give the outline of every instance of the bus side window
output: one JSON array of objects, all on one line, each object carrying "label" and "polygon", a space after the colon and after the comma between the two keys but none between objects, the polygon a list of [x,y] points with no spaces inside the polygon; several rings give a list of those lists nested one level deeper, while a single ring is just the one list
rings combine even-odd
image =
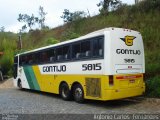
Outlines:
[{"label": "bus side window", "polygon": [[65,60],[69,60],[70,58],[70,46],[68,45],[66,46],[64,46],[63,49],[63,56]]},{"label": "bus side window", "polygon": [[93,56],[96,57],[102,57],[104,52],[103,51],[103,38],[95,38],[93,41]]},{"label": "bus side window", "polygon": [[76,43],[72,45],[72,57],[73,59],[77,59],[81,58],[81,50],[80,52],[81,44],[80,43]]},{"label": "bus side window", "polygon": [[91,44],[89,40],[82,42],[81,45],[81,51],[82,57],[87,58],[91,56]]},{"label": "bus side window", "polygon": [[29,55],[29,64],[32,64],[33,62],[33,56],[31,55]]},{"label": "bus side window", "polygon": [[25,64],[25,56],[19,56],[20,58],[20,66],[26,65]]},{"label": "bus side window", "polygon": [[25,56],[21,56],[21,65],[25,65]]},{"label": "bus side window", "polygon": [[36,64],[37,63],[36,58],[36,53],[33,53],[32,56],[32,64]]},{"label": "bus side window", "polygon": [[35,63],[38,63],[36,64],[40,63],[40,59],[41,55],[40,57],[41,54],[40,53],[36,53],[35,56]]},{"label": "bus side window", "polygon": [[42,62],[47,62],[48,60],[47,52],[45,51],[43,52],[42,53]]},{"label": "bus side window", "polygon": [[49,62],[54,62],[55,58],[55,50],[53,49],[50,49],[47,51],[48,59]]},{"label": "bus side window", "polygon": [[40,53],[35,53],[34,56],[34,62],[35,64],[39,64],[40,62]]},{"label": "bus side window", "polygon": [[29,56],[27,55],[20,55],[19,58],[19,65],[21,66],[25,65],[29,63]]},{"label": "bus side window", "polygon": [[50,49],[46,51],[46,58],[45,62],[54,62],[55,58],[55,50],[54,49]]},{"label": "bus side window", "polygon": [[19,56],[19,65],[22,66],[23,64],[23,56]]},{"label": "bus side window", "polygon": [[28,55],[24,56],[24,64],[28,64],[28,56],[26,56]]},{"label": "bus side window", "polygon": [[63,48],[61,47],[59,48],[57,48],[56,51],[56,61],[60,61],[63,60]]}]

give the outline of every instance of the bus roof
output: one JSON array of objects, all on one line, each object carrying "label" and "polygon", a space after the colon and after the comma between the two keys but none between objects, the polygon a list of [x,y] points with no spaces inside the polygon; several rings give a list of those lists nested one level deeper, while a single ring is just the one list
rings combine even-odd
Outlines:
[{"label": "bus roof", "polygon": [[54,47],[65,44],[75,42],[81,40],[83,40],[89,38],[98,36],[103,35],[104,35],[104,32],[118,29],[124,29],[122,28],[108,27],[110,28],[106,28],[92,32],[78,38],[73,39],[59,43],[56,44],[43,47],[32,50],[18,54],[15,56],[20,55],[30,53],[42,50],[49,48]]}]

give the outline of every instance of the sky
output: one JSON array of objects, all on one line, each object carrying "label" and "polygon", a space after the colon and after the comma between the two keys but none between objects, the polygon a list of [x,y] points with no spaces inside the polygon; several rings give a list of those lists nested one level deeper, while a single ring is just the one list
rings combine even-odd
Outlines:
[{"label": "sky", "polygon": [[[85,12],[89,11],[90,15],[93,16],[99,13],[97,5],[100,1],[101,0],[0,0],[0,27],[4,26],[5,27],[5,31],[9,31],[13,32],[18,33],[24,23],[22,23],[18,22],[17,18],[20,13],[25,14],[31,15],[32,13],[36,16],[38,16],[38,12],[39,6],[41,6],[43,7],[45,12],[47,12],[45,23],[45,25],[50,26],[48,27],[53,28],[63,24],[63,19],[59,17],[62,16],[64,9],[68,9],[71,11],[69,12],[80,11],[85,11]],[[134,0],[120,0],[123,2],[121,3],[134,4]]]}]

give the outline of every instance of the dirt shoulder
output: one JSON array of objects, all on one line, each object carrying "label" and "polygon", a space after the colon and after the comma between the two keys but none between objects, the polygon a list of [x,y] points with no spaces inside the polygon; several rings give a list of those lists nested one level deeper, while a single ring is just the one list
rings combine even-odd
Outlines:
[{"label": "dirt shoulder", "polygon": [[2,81],[0,81],[0,89],[10,88],[14,88],[13,81],[13,79],[11,77],[10,79]]}]

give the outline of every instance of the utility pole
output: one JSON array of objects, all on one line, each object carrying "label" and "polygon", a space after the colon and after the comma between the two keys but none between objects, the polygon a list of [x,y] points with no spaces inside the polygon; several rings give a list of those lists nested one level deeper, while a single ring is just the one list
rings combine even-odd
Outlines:
[{"label": "utility pole", "polygon": [[89,18],[90,17],[90,13],[88,9],[87,10]]},{"label": "utility pole", "polygon": [[20,29],[19,36],[18,38],[20,39],[18,41],[19,49],[22,50],[22,40],[21,35],[22,33]]}]

